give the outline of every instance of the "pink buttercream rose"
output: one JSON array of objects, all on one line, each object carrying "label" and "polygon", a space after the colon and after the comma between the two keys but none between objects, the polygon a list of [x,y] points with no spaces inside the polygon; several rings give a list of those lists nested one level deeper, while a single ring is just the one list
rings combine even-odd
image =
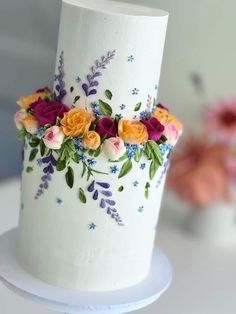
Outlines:
[{"label": "pink buttercream rose", "polygon": [[18,130],[21,130],[23,127],[23,120],[27,117],[27,113],[25,109],[21,109],[15,113],[14,117],[14,121],[16,126]]},{"label": "pink buttercream rose", "polygon": [[170,123],[171,124],[167,124],[165,127],[163,134],[167,139],[168,143],[174,146],[177,142],[182,132],[182,130],[178,129],[174,124]]},{"label": "pink buttercream rose", "polygon": [[44,135],[43,137],[43,141],[47,148],[48,147],[50,149],[60,149],[64,139],[64,134],[58,126],[52,126],[46,130]]},{"label": "pink buttercream rose", "polygon": [[102,145],[102,150],[105,155],[112,161],[117,160],[124,155],[126,151],[126,146],[125,148],[124,141],[119,137],[112,137],[107,139],[106,139]]}]

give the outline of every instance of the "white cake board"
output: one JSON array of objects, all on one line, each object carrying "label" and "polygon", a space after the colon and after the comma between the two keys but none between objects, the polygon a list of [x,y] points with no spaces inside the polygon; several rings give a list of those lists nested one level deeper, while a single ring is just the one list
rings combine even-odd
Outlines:
[{"label": "white cake board", "polygon": [[17,229],[13,229],[0,236],[0,280],[11,290],[17,294],[29,300],[43,304],[49,308],[61,312],[76,314],[80,313],[111,314],[126,313],[140,309],[154,302],[166,291],[170,284],[172,279],[172,271],[170,263],[164,254],[156,247],[154,251],[151,270],[149,276],[140,284],[124,289],[108,292],[86,292],[64,289],[50,285],[35,278],[23,270],[17,262],[15,256],[15,245],[17,233]]}]

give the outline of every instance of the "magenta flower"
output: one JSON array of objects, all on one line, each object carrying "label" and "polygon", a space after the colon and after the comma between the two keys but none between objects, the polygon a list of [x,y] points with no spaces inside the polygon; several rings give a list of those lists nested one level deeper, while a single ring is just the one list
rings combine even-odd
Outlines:
[{"label": "magenta flower", "polygon": [[69,111],[69,107],[59,102],[55,101],[48,102],[44,100],[40,99],[34,103],[30,106],[30,109],[32,109],[35,117],[38,121],[41,127],[47,124],[54,125],[56,124],[57,117],[62,118],[65,112]]},{"label": "magenta flower", "polygon": [[105,117],[101,119],[100,119],[97,124],[96,128],[96,132],[102,137],[102,136],[106,135],[107,138],[114,137],[116,137],[117,131],[115,123],[113,119],[111,118]]},{"label": "magenta flower", "polygon": [[156,107],[163,109],[169,112],[169,109],[160,103],[159,104],[158,103]]},{"label": "magenta flower", "polygon": [[164,127],[156,118],[153,117],[148,120],[141,120],[142,123],[146,126],[148,134],[148,138],[149,140],[158,141],[161,137],[163,133],[165,128]]}]

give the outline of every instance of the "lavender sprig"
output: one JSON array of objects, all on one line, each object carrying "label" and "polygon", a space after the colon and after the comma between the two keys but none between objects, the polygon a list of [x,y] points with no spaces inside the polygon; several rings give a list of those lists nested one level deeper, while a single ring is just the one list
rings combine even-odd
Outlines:
[{"label": "lavender sprig", "polygon": [[167,159],[164,165],[164,168],[160,176],[160,177],[157,182],[156,188],[158,188],[160,185],[163,179],[165,174],[167,173],[170,163],[169,159]]},{"label": "lavender sprig", "polygon": [[49,181],[51,181],[52,177],[53,172],[54,174],[54,168],[56,165],[56,160],[51,152],[48,156],[42,158],[41,160],[43,164],[47,164],[46,165],[43,170],[44,174],[41,178],[41,182],[39,186],[39,188],[35,196],[35,199],[38,199],[44,192],[44,191],[48,189],[49,185]]},{"label": "lavender sprig", "polygon": [[[111,218],[115,220],[118,225],[122,226],[124,225],[122,220],[116,208],[110,206],[115,206],[116,204],[117,203],[113,200],[111,198],[113,194],[109,189],[110,188],[110,184],[105,182],[96,182],[94,179],[90,184],[87,189],[89,193],[93,193],[92,196],[93,200],[99,200],[99,205],[102,209],[105,209],[107,214],[110,215]],[[101,187],[106,190],[98,190],[99,187]],[[99,195],[102,197],[99,199]]]},{"label": "lavender sprig", "polygon": [[147,103],[146,107],[146,111],[150,113],[152,110],[152,96],[150,95],[148,95]]},{"label": "lavender sprig", "polygon": [[64,68],[64,52],[62,51],[59,58],[58,74],[56,75],[55,75],[54,79],[55,83],[57,80],[58,82],[55,87],[56,91],[56,95],[55,99],[60,102],[61,102],[63,98],[64,98],[67,93],[65,89],[65,83],[64,79],[65,75]]},{"label": "lavender sprig", "polygon": [[88,83],[84,83],[82,86],[83,89],[86,95],[87,96],[97,94],[97,89],[96,89],[99,84],[98,80],[96,79],[101,76],[102,76],[102,74],[101,70],[106,69],[108,64],[109,64],[114,57],[116,52],[115,50],[111,51],[108,51],[106,55],[101,57],[101,59],[100,60],[96,60],[94,65],[91,68],[91,73],[87,75],[87,79]]}]

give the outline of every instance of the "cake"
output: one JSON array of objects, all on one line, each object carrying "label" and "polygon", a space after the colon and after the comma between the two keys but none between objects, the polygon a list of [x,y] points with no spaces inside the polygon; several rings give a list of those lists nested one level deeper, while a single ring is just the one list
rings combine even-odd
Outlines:
[{"label": "cake", "polygon": [[162,194],[171,151],[182,131],[182,125],[157,99],[157,95],[168,16],[164,11],[135,5],[106,1],[63,0],[53,90],[44,87],[31,95],[20,98],[17,102],[21,108],[15,115],[15,123],[20,132],[19,137],[24,141],[21,202],[17,246],[17,260],[24,269],[37,278],[54,286],[85,291],[104,291],[120,289],[135,285],[145,279],[149,272]]}]

